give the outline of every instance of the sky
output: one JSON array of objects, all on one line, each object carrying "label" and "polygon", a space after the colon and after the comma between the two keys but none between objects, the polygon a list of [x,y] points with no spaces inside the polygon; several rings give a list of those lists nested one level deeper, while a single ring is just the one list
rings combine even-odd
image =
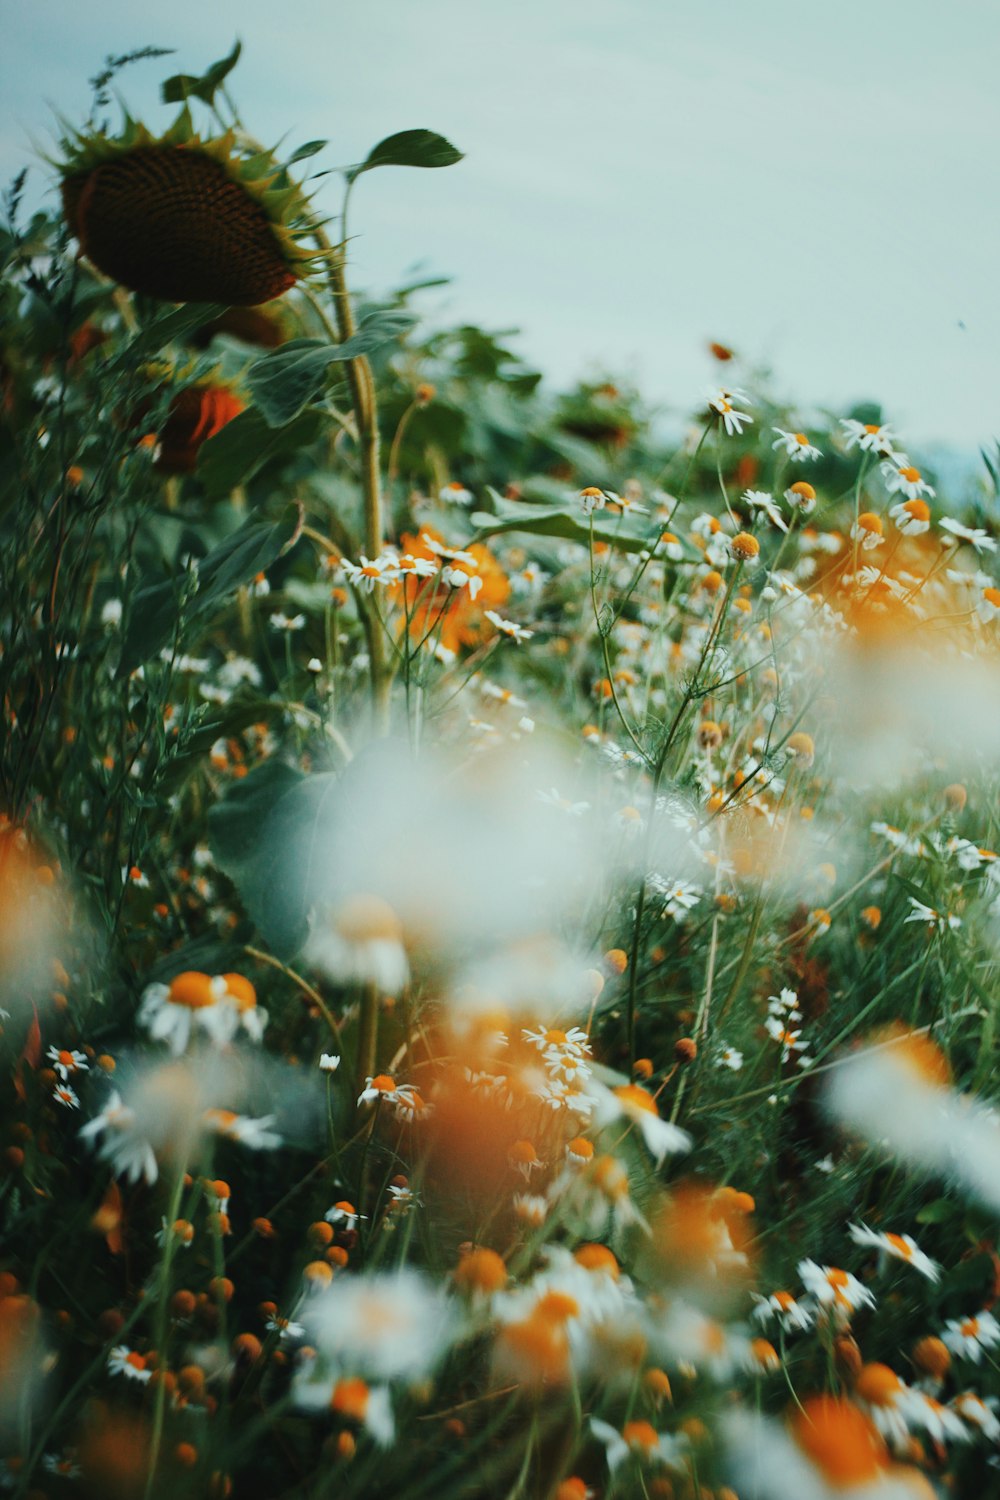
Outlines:
[{"label": "sky", "polygon": [[[438,130],[467,154],[458,166],[435,172],[384,169],[361,179],[352,198],[351,284],[381,292],[419,269],[454,279],[427,304],[435,317],[521,331],[514,347],[557,384],[596,374],[634,380],[667,416],[697,407],[716,372],[705,345],[718,339],[774,373],[775,390],[804,416],[816,405],[842,412],[858,399],[878,399],[907,443],[974,448],[1000,437],[998,395],[1000,196],[994,188],[1000,112],[994,61],[1000,53],[1000,7],[992,0],[836,0],[598,0],[298,0],[293,4],[183,0],[149,11],[130,0],[0,0],[0,183],[52,146],[54,113],[82,120],[89,103],[88,81],[107,55],[150,44],[176,48],[176,56],[126,69],[118,86],[135,114],[162,128],[174,112],[158,103],[158,81],[172,71],[200,72],[241,38],[245,51],[231,82],[247,126],[267,142],[330,139],[312,165],[334,169],[362,159],[377,140],[411,126]],[[340,179],[334,173],[322,183],[317,202],[336,213]]]}]

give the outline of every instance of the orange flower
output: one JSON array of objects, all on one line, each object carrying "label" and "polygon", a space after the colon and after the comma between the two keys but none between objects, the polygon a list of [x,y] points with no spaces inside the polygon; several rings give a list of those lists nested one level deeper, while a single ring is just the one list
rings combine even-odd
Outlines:
[{"label": "orange flower", "polygon": [[244,403],[227,387],[214,384],[195,384],[179,392],[171,402],[167,418],[159,435],[160,453],[155,466],[163,472],[171,474],[189,473],[195,469],[201,445],[217,433],[244,410]]},{"label": "orange flower", "polygon": [[[487,610],[497,610],[507,603],[510,593],[509,579],[496,558],[484,544],[474,543],[463,549],[475,561],[475,573],[482,583],[475,599],[467,588],[451,589],[434,580],[408,576],[396,587],[404,591],[410,615],[410,634],[416,641],[439,633],[440,644],[448,651],[456,652],[462,647],[475,647],[492,633],[492,627],[485,617]],[[433,529],[425,527],[419,535],[408,533],[401,537],[400,550],[417,558],[438,561],[438,556],[423,538],[445,545],[443,538]]]}]

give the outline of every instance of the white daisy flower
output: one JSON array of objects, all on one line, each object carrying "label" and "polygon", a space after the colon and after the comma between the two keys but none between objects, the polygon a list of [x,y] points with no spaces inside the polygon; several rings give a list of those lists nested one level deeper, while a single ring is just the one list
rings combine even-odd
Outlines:
[{"label": "white daisy flower", "polygon": [[772,450],[782,449],[789,458],[804,460],[816,460],[823,456],[821,451],[810,443],[805,433],[787,431],[776,426],[771,429],[778,434],[776,441],[772,443]]},{"label": "white daisy flower", "polygon": [[865,424],[855,419],[845,418],[839,421],[845,432],[845,446],[849,451],[856,446],[863,451],[882,455],[902,461],[903,455],[896,454],[892,446],[895,438],[889,426],[885,424]]},{"label": "white daisy flower", "polygon": [[907,500],[915,500],[924,497],[935,498],[935,490],[923,480],[920,470],[914,466],[903,463],[886,462],[881,465],[881,471],[885,480],[886,487],[890,494],[902,493]]},{"label": "white daisy flower", "polygon": [[977,553],[983,551],[996,552],[998,543],[982,528],[971,528],[950,517],[943,517],[939,523],[940,527],[948,533],[948,537],[944,539],[946,545],[954,545],[963,540],[973,546]]},{"label": "white daisy flower", "polygon": [[458,481],[453,481],[444,485],[438,494],[438,500],[444,503],[456,504],[466,507],[473,503],[473,493]]},{"label": "white daisy flower", "polygon": [[762,510],[768,517],[774,525],[784,532],[788,531],[788,526],[781,513],[772,495],[767,492],[747,489],[741,497],[742,502],[749,506],[751,510]]},{"label": "white daisy flower", "polygon": [[848,1232],[854,1243],[878,1249],[884,1257],[891,1257],[910,1265],[931,1281],[938,1281],[940,1272],[940,1267],[921,1250],[911,1236],[872,1230],[867,1225],[851,1223],[848,1227]]},{"label": "white daisy flower", "polygon": [[947,1321],[941,1336],[943,1342],[952,1353],[966,1358],[977,1364],[981,1363],[984,1352],[1000,1344],[1000,1325],[989,1311],[985,1310],[964,1319],[954,1319]]}]

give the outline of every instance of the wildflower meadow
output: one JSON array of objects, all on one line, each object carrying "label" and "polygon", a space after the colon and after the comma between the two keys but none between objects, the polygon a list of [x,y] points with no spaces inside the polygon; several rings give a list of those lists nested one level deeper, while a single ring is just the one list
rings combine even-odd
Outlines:
[{"label": "wildflower meadow", "polygon": [[0,1492],[20,1498],[267,1500],[937,1500],[1000,1495],[1000,1115],[994,1102],[1000,969],[998,452],[951,493],[886,410],[796,411],[753,364],[712,343],[713,386],[692,392],[680,437],[667,438],[641,391],[602,373],[557,391],[490,328],[427,320],[422,279],[381,292],[352,285],[351,246],[371,173],[443,171],[461,161],[461,146],[422,126],[388,136],[350,165],[326,141],[263,143],[237,111],[239,46],[204,73],[163,77],[174,123],[157,133],[122,106],[135,54],[108,60],[87,119],[61,120],[59,149],[7,189],[0,238]]}]

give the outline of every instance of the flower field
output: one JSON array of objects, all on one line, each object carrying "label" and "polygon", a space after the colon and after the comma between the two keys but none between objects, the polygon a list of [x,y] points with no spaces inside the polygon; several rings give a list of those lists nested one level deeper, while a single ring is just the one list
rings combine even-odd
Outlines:
[{"label": "flower field", "polygon": [[368,172],[446,169],[462,153],[430,129],[398,132],[345,168],[325,141],[265,148],[230,96],[239,48],[204,74],[164,80],[175,123],[159,135],[109,102],[124,57],[97,79],[90,119],[65,124],[38,212],[22,178],[5,194],[0,301],[0,1490],[18,1497],[515,1500],[937,1500],[1000,1494],[1000,1117],[993,1101],[1000,949],[998,456],[953,494],[880,408],[809,412],[776,397],[768,378],[718,343],[675,439],[637,390],[601,374],[557,393],[508,346],[509,333],[426,322],[420,281],[375,297],[348,284]]}]

